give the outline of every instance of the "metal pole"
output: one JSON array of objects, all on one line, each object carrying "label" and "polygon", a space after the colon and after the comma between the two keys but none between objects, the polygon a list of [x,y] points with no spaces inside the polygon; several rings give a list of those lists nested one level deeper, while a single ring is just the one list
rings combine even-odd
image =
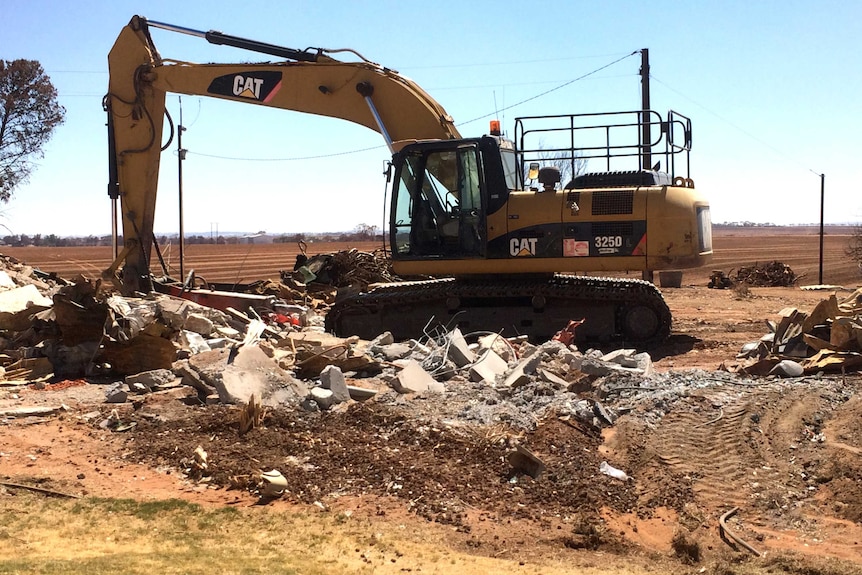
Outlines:
[{"label": "metal pole", "polygon": [[182,124],[182,112],[181,95],[179,101],[180,111],[179,115],[178,136],[178,187],[179,209],[179,260],[180,280],[184,282],[184,223],[183,200],[183,173],[182,168],[186,150],[182,149],[182,134],[185,130]]},{"label": "metal pole", "polygon": [[[642,87],[641,136],[641,154],[640,161],[642,170],[648,170],[652,167],[650,141],[651,143],[650,118],[649,63],[649,52],[646,48],[641,50],[642,59],[640,72]],[[653,270],[647,269],[642,270],[642,279],[650,282],[654,282],[654,274]]]},{"label": "metal pole", "polygon": [[821,286],[823,283],[823,266],[824,244],[824,217],[825,195],[825,174],[820,174],[821,186],[821,198],[820,221],[819,248],[819,278],[818,282]]},{"label": "metal pole", "polygon": [[645,48],[641,50],[642,61],[640,71],[642,87],[642,105],[641,122],[642,138],[641,169],[648,170],[652,167],[651,156],[651,146],[650,111],[649,60],[649,50]]}]

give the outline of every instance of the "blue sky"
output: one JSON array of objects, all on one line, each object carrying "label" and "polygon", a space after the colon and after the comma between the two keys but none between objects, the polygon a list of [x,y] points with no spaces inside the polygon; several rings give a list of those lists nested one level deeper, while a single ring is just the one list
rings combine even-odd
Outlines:
[{"label": "blue sky", "polygon": [[[826,222],[856,222],[862,218],[862,71],[857,60],[862,3],[851,1],[580,2],[576,1],[492,2],[483,0],[420,2],[253,1],[235,2],[0,0],[0,59],[39,59],[57,88],[67,114],[31,178],[1,210],[0,222],[13,233],[75,235],[110,233],[110,203],[107,197],[107,148],[101,100],[107,89],[107,54],[120,31],[133,15],[201,30],[213,30],[290,47],[350,48],[415,80],[447,109],[465,137],[486,133],[488,119],[467,123],[557,87],[642,48],[650,49],[652,108],[663,113],[671,108],[693,118],[692,177],[711,202],[714,222],[749,220],[784,224],[820,221],[820,173],[826,174]],[[296,232],[350,230],[360,223],[382,226],[384,199],[383,165],[389,155],[378,133],[339,120],[183,95],[184,146],[190,152],[183,166],[185,232],[236,231]],[[510,136],[517,116],[633,110],[640,106],[639,58],[637,54],[586,78],[498,114]],[[163,57],[195,62],[241,62],[267,59],[191,37],[154,29],[154,40]],[[178,230],[176,145],[163,154],[156,231],[169,234]],[[168,108],[176,121],[180,113],[179,96],[168,95]]]}]

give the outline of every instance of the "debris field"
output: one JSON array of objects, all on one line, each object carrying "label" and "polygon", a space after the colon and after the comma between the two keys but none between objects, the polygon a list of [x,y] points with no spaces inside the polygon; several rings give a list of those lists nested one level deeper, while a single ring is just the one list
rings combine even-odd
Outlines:
[{"label": "debris field", "polygon": [[[560,336],[539,344],[505,334],[437,330],[417,340],[395,341],[386,332],[372,341],[323,333],[323,317],[338,288],[388,279],[377,256],[354,251],[300,262],[276,281],[260,282],[254,292],[272,296],[270,313],[236,310],[225,312],[163,294],[131,299],[108,292],[98,281],[49,277],[11,258],[3,258],[0,275],[0,326],[3,338],[0,387],[0,477],[10,484],[37,479],[42,486],[66,492],[122,495],[115,490],[127,466],[160,478],[159,494],[277,505],[291,503],[333,510],[405,513],[447,526],[476,552],[494,555],[509,550],[514,536],[559,549],[595,549],[622,554],[637,546],[673,554],[671,540],[680,533],[710,549],[730,548],[741,554],[793,551],[858,560],[862,531],[862,402],[858,393],[862,361],[862,290],[806,295],[821,298],[811,307],[781,305],[754,321],[747,332],[761,332],[715,365],[687,365],[680,358],[702,349],[725,328],[681,314],[669,342],[654,349],[579,349]],[[724,290],[718,295],[739,306],[771,305],[768,296]],[[61,451],[65,440],[83,450],[78,457]],[[698,286],[702,301],[716,300],[716,291]],[[684,293],[667,293],[672,310]],[[803,291],[787,286],[783,293],[789,299]]]}]

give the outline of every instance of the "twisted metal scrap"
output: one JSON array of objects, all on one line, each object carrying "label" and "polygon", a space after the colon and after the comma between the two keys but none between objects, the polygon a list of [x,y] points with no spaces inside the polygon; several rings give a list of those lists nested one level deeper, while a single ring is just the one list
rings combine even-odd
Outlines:
[{"label": "twisted metal scrap", "polygon": [[788,287],[796,284],[798,278],[789,265],[777,261],[773,261],[763,265],[756,263],[752,266],[744,266],[739,268],[734,279],[737,283],[745,283],[751,286],[776,287]]},{"label": "twisted metal scrap", "polygon": [[382,250],[376,250],[372,252],[367,252],[351,249],[351,250],[335,252],[327,265],[334,286],[341,287],[351,285],[356,286],[364,290],[368,285],[374,283],[399,281],[392,270],[390,257]]}]

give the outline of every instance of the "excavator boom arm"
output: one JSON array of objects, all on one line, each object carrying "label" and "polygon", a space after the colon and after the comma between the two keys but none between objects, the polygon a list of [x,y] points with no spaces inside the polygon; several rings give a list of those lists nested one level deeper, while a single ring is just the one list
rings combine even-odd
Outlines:
[{"label": "excavator boom arm", "polygon": [[[146,20],[136,15],[120,33],[109,55],[109,90],[104,102],[108,116],[110,167],[109,196],[120,200],[124,241],[123,262],[115,261],[110,269],[115,270],[124,262],[121,286],[124,292],[149,291],[149,256],[152,244],[165,100],[167,92],[211,97],[343,119],[380,132],[392,152],[404,143],[417,140],[461,138],[451,118],[441,106],[414,82],[396,72],[369,61],[343,62],[324,55],[322,49],[300,51],[213,32],[201,32]],[[291,59],[287,61],[247,64],[198,64],[161,58],[149,33],[149,24],[174,31],[200,36],[215,44],[224,44]]]}]

